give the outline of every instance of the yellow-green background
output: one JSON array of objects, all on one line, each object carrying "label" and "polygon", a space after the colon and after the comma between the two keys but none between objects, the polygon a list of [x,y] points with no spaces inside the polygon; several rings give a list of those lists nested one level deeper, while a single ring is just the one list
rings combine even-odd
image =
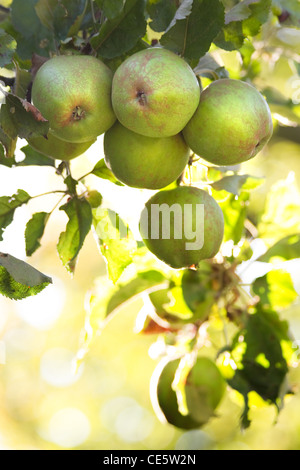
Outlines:
[{"label": "yellow-green background", "polygon": [[[91,348],[77,374],[71,376],[71,360],[76,354],[84,327],[87,292],[93,285],[95,278],[106,277],[106,266],[90,233],[81,252],[74,277],[70,277],[63,268],[56,252],[56,241],[66,222],[65,214],[57,211],[51,218],[40,249],[28,261],[46,274],[53,277],[54,284],[35,297],[16,302],[0,297],[0,350],[4,364],[0,364],[0,449],[200,449],[204,448],[225,449],[300,449],[300,390],[295,389],[295,395],[287,397],[284,408],[278,416],[274,406],[268,406],[256,397],[252,398],[254,404],[250,414],[252,425],[242,433],[238,425],[243,403],[237,394],[229,390],[217,411],[217,416],[200,430],[183,432],[159,421],[152,410],[149,393],[149,382],[157,361],[149,356],[149,349],[158,336],[135,334],[136,317],[144,302],[139,298],[120,310]],[[244,173],[266,177],[265,184],[252,194],[250,209],[254,218],[261,214],[268,191],[277,180],[285,180],[292,171],[300,191],[300,145],[276,138],[276,131],[267,149],[243,167]],[[11,194],[20,187],[33,194],[60,187],[57,175],[45,168],[24,168],[12,170],[2,167],[0,171],[0,195]],[[45,198],[34,202],[29,208],[20,209],[15,223],[6,232],[1,249],[24,259],[24,242],[23,231],[31,211],[48,210],[57,199]],[[287,82],[294,73],[287,59],[280,59],[274,69],[265,57],[264,72],[257,84],[259,86],[273,85],[288,97],[293,93]],[[102,155],[102,143],[101,138],[88,154],[73,162],[74,176],[86,173]],[[233,77],[240,72],[237,53],[223,53],[221,58]],[[295,335],[299,330],[300,308],[297,304],[280,315],[290,321]],[[296,366],[289,375],[293,383],[300,383],[300,371]],[[90,186],[102,184],[95,179],[89,179]],[[119,201],[115,195],[114,202],[117,210]],[[130,192],[131,204],[134,200],[134,192]],[[2,0],[2,5],[8,5],[10,1]]]}]

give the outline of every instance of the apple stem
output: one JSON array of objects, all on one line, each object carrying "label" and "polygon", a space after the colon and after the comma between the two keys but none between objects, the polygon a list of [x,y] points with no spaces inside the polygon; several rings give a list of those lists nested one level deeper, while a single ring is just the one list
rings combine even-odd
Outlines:
[{"label": "apple stem", "polygon": [[136,96],[137,96],[138,101],[141,106],[145,106],[147,103],[147,98],[146,94],[142,91],[138,91]]},{"label": "apple stem", "polygon": [[76,106],[72,112],[72,120],[77,121],[81,120],[85,115],[85,111],[79,106]]}]

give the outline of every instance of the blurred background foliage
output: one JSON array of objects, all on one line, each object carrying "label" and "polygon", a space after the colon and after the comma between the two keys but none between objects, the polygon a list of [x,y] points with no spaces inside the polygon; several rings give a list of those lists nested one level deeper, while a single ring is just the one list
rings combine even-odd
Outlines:
[{"label": "blurred background foliage", "polygon": [[[217,411],[217,416],[200,430],[184,432],[157,420],[151,405],[149,393],[149,382],[156,364],[156,352],[153,344],[160,335],[138,333],[137,314],[148,306],[140,297],[121,307],[93,344],[83,362],[76,365],[75,361],[86,320],[86,311],[90,289],[106,283],[106,266],[100,254],[96,256],[96,243],[90,232],[81,251],[75,275],[71,278],[59,261],[56,251],[56,241],[66,222],[65,215],[56,210],[45,234],[42,247],[32,256],[31,263],[41,271],[52,275],[54,283],[37,296],[15,302],[0,296],[0,448],[5,449],[250,449],[300,449],[300,369],[297,362],[288,375],[295,394],[286,397],[284,408],[278,416],[275,407],[269,406],[254,392],[250,394],[252,425],[242,433],[238,423],[243,403],[240,395],[233,390],[229,391]],[[300,32],[292,27],[299,24],[300,12],[297,17],[289,18],[286,26],[279,28],[279,19],[275,14],[251,43],[245,43],[242,50],[246,57],[252,46],[255,50],[248,62],[242,62],[237,51],[225,51],[212,46],[211,53],[216,60],[226,68],[231,78],[250,78],[260,90],[264,90],[274,115],[274,135],[269,144],[257,157],[243,165],[243,173],[264,178],[264,183],[252,192],[248,208],[250,221],[272,243],[300,228],[300,66]],[[37,193],[58,188],[58,177],[42,167],[15,168],[13,182],[10,178],[9,169],[2,166],[0,174],[0,195],[11,193],[20,186]],[[137,213],[149,192],[126,188],[127,198],[117,187],[101,181],[101,194],[107,194],[107,202],[128,220],[133,203]],[[34,200],[30,206],[19,209],[13,226],[6,230],[1,249],[25,259],[23,227],[36,206]],[[74,162],[73,175],[89,172],[102,155],[101,137],[85,154]],[[288,320],[295,342],[300,341],[300,306],[297,300],[290,308],[281,312],[281,318]],[[300,273],[299,259],[290,264],[298,292]],[[291,3],[277,0],[273,2],[275,13]],[[45,209],[52,208],[56,195],[45,198]],[[90,187],[97,188],[99,181],[90,175]],[[11,0],[1,0],[1,6],[10,6]],[[222,333],[222,325],[216,325],[216,330]],[[249,279],[254,275],[249,267]],[[229,7],[237,3],[227,1]],[[25,144],[20,141],[18,151]],[[149,37],[157,34],[149,31]],[[203,85],[210,82],[203,79]]]}]

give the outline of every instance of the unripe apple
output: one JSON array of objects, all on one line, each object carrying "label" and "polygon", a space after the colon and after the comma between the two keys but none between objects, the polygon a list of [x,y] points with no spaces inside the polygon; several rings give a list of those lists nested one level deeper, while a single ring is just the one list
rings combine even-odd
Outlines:
[{"label": "unripe apple", "polygon": [[273,130],[272,118],[269,107],[266,101],[256,88],[245,82],[234,79],[222,79],[211,83],[201,94],[200,103],[195,113],[183,131],[184,138],[192,151],[210,163],[222,166],[238,164],[253,158],[265,145],[271,137]]},{"label": "unripe apple", "polygon": [[150,396],[152,405],[155,412],[161,419],[161,421],[165,420],[170,424],[182,429],[195,429],[200,427],[201,423],[199,423],[189,415],[184,415],[179,411],[176,393],[172,388],[172,384],[174,380],[176,371],[180,363],[180,359],[174,359],[167,362],[160,362],[152,375],[150,387]]},{"label": "unripe apple", "polygon": [[116,119],[111,103],[112,72],[104,63],[92,56],[78,55],[74,56],[57,56],[45,62],[38,71],[35,77],[32,88],[32,99],[33,103],[50,123],[50,129],[55,136],[61,139],[72,142],[86,142],[90,141],[110,128],[114,123]]},{"label": "unripe apple", "polygon": [[126,59],[115,72],[112,88],[112,100],[113,108],[118,119],[124,126],[137,133],[151,137],[165,137],[178,134],[185,126],[194,113],[198,105],[200,96],[200,89],[198,81],[192,69],[184,60],[169,50],[159,47],[153,47],[138,52]]},{"label": "unripe apple", "polygon": [[206,423],[213,414],[223,397],[226,387],[226,383],[219,369],[213,360],[207,357],[198,357],[197,360],[188,374],[185,387],[186,401],[187,407],[191,412],[191,416],[198,422]]},{"label": "unripe apple", "polygon": [[157,315],[164,320],[171,324],[173,328],[182,328],[182,325],[186,323],[204,322],[210,313],[212,307],[216,300],[216,292],[213,288],[215,279],[212,265],[209,260],[203,260],[199,265],[198,269],[183,269],[180,276],[176,273],[175,278],[170,279],[170,284],[166,287],[157,289],[152,291],[148,295]]},{"label": "unripe apple", "polygon": [[198,357],[194,365],[193,365],[181,387],[181,392],[186,403],[186,409],[184,414],[179,408],[179,403],[174,386],[175,375],[178,369],[180,362],[179,358],[166,361],[161,361],[156,368],[152,377],[150,390],[151,396],[151,401],[154,409],[159,416],[163,416],[169,423],[179,428],[186,429],[193,429],[198,428],[207,423],[214,414],[215,410],[221,401],[224,395],[226,387],[226,383],[217,366],[212,360],[206,357]]},{"label": "unripe apple", "polygon": [[173,136],[160,138],[154,138],[141,135],[129,130],[117,121],[104,135],[104,148],[105,160],[108,166],[119,180],[129,186],[138,188],[155,189],[160,189],[168,185],[178,178],[183,171],[188,162],[190,154],[190,150],[186,144],[181,134]]},{"label": "unripe apple", "polygon": [[140,217],[140,233],[148,249],[158,258],[174,268],[187,267],[198,264],[201,260],[214,257],[219,250],[224,235],[224,217],[221,209],[213,197],[203,190],[190,186],[180,186],[174,189],[159,191],[147,201]]},{"label": "unripe apple", "polygon": [[30,146],[40,153],[51,158],[60,160],[69,161],[83,154],[95,141],[95,139],[88,142],[74,143],[65,141],[55,137],[50,131],[46,138],[42,136],[31,137],[27,139]]}]

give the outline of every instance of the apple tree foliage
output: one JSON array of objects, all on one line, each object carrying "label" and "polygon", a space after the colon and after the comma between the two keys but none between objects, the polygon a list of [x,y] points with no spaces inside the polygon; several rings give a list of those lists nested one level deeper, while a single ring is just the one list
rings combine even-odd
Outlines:
[{"label": "apple tree foliage", "polygon": [[[140,50],[159,44],[184,58],[194,70],[200,83],[228,77],[230,72],[218,62],[218,51],[238,51],[241,63],[240,79],[253,83],[260,76],[263,60],[275,60],[279,53],[274,33],[286,35],[286,41],[281,43],[280,54],[286,54],[300,75],[300,56],[287,39],[288,33],[297,35],[299,44],[300,8],[298,0],[109,0],[13,0],[0,7],[0,64],[1,70],[0,167],[7,166],[13,179],[14,168],[34,165],[46,166],[64,180],[65,191],[61,191],[60,203],[54,208],[66,212],[68,221],[57,242],[57,251],[62,264],[73,275],[79,253],[90,230],[94,233],[107,266],[107,279],[93,289],[86,313],[86,333],[78,351],[78,361],[83,360],[93,342],[110,319],[125,302],[142,295],[146,306],[137,316],[138,334],[151,334],[161,361],[151,384],[151,398],[155,408],[178,428],[194,428],[205,424],[213,415],[220,398],[218,394],[225,380],[227,391],[234,390],[245,399],[240,421],[243,427],[249,426],[250,397],[256,394],[279,410],[283,406],[285,395],[293,392],[293,384],[289,382],[289,369],[297,360],[297,350],[287,322],[281,318],[281,312],[298,299],[290,274],[276,264],[276,260],[288,261],[300,257],[300,220],[284,225],[299,211],[300,205],[293,196],[291,188],[276,187],[267,203],[264,216],[258,224],[250,220],[248,206],[252,191],[264,183],[261,179],[243,173],[240,165],[229,167],[216,167],[192,158],[182,179],[207,188],[222,208],[225,222],[224,247],[215,259],[201,261],[199,266],[180,270],[173,269],[153,258],[141,240],[136,240],[124,221],[112,210],[101,207],[102,195],[94,189],[83,189],[87,173],[77,180],[72,175],[72,162],[53,160],[39,153],[28,144],[22,147],[23,159],[15,158],[17,139],[48,135],[49,123],[31,103],[31,85],[37,70],[48,58],[58,54],[92,55],[100,59],[114,72],[127,57]],[[0,252],[0,294],[18,300],[38,293],[52,281],[29,264],[15,258],[10,254]],[[266,96],[275,121],[282,117],[287,123],[282,132],[291,132],[292,140],[300,141],[294,131],[300,124],[299,106],[270,87],[258,90]],[[33,187],[31,195],[20,188],[16,193],[0,197],[0,242],[6,228],[13,223],[16,209],[36,198]],[[41,203],[41,211],[34,213],[24,229],[27,258],[40,247],[51,213],[44,212]],[[240,279],[241,266],[251,262],[265,263],[266,273],[245,287]],[[89,174],[122,186],[101,158]],[[257,260],[253,259],[252,242],[262,238],[268,250]],[[284,204],[282,219],[276,221],[276,211]],[[209,358],[211,362],[202,367],[201,356]],[[215,365],[222,375],[216,376]],[[210,375],[211,381],[202,377]]]}]

